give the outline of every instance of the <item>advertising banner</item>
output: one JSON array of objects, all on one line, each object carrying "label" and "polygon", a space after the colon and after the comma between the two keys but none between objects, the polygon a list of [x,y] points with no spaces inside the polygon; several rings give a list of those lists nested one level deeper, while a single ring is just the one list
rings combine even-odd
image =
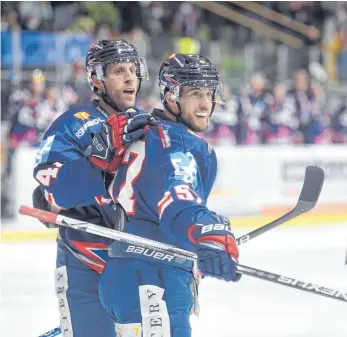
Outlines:
[{"label": "advertising banner", "polygon": [[[215,185],[208,204],[210,208],[221,214],[229,216],[257,216],[261,215],[272,216],[294,206],[300,193],[306,166],[311,165],[317,165],[325,171],[325,180],[320,198],[314,211],[321,211],[325,213],[347,214],[347,145],[341,146],[321,146],[289,147],[284,146],[264,147],[240,147],[216,148],[218,163],[218,173]],[[14,192],[16,210],[21,204],[32,205],[31,193],[38,184],[32,176],[32,170],[34,166],[37,149],[22,147],[17,152],[15,157]],[[26,217],[18,216],[23,225],[41,227],[37,220]]]}]

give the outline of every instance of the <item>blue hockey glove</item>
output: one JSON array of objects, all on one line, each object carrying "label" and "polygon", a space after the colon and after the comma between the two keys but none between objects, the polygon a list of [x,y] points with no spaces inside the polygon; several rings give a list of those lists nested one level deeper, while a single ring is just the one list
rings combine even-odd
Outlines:
[{"label": "blue hockey glove", "polygon": [[121,163],[122,157],[125,152],[126,148],[130,146],[133,142],[144,136],[146,129],[146,127],[152,123],[153,119],[150,114],[142,112],[134,108],[129,108],[122,113],[117,115],[115,114],[109,117],[100,132],[92,135],[92,139],[91,152],[89,158],[92,163],[104,171],[112,172],[118,170]]},{"label": "blue hockey glove", "polygon": [[239,251],[233,234],[231,231],[229,219],[223,218],[223,223],[213,224],[202,224],[194,225],[189,228],[188,234],[190,241],[197,245],[198,265],[200,270],[204,276],[210,276],[219,279],[236,282],[240,280],[241,274],[237,272],[236,268],[238,263]]}]

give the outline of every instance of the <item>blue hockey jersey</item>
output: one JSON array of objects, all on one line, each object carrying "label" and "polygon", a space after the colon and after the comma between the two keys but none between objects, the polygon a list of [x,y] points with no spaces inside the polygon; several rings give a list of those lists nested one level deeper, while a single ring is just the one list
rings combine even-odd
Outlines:
[{"label": "blue hockey jersey", "polygon": [[[107,116],[97,105],[96,101],[88,105],[77,107],[69,110],[57,118],[46,132],[37,153],[34,171],[34,177],[40,185],[48,202],[60,209],[60,213],[70,217],[86,221],[109,228],[122,229],[122,212],[121,207],[112,201],[105,186],[109,177],[91,164],[87,156],[88,148],[91,142],[91,134],[100,130],[102,123],[106,120]],[[79,258],[96,270],[101,273],[107,255],[107,247],[109,239],[104,238],[72,229],[60,227],[59,232],[60,237],[71,251]]]},{"label": "blue hockey jersey", "polygon": [[[195,246],[189,239],[188,228],[194,224],[216,223],[215,214],[205,206],[216,177],[217,164],[215,152],[209,144],[197,134],[182,124],[166,120],[160,120],[157,124],[149,129],[145,135],[145,139],[135,143],[126,151],[116,177],[111,184],[109,190],[112,197],[122,205],[126,212],[129,221],[125,226],[124,231],[137,235],[177,246],[189,250],[195,250]],[[155,110],[153,114],[156,118],[163,117],[161,111]]]}]

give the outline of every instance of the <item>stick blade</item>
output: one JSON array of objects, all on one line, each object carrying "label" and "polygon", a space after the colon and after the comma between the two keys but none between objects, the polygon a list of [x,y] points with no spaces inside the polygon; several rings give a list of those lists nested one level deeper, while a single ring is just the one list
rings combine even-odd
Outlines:
[{"label": "stick blade", "polygon": [[320,168],[316,166],[307,166],[305,173],[304,182],[299,199],[299,202],[311,202],[314,206],[317,202],[321,192],[324,180],[324,171]]}]

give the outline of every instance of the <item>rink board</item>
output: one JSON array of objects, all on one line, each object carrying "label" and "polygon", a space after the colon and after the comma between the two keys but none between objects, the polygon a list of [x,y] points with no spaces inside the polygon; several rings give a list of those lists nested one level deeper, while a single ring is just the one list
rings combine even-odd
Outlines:
[{"label": "rink board", "polygon": [[[218,159],[218,175],[207,206],[219,214],[230,216],[232,225],[235,230],[240,229],[252,230],[277,218],[291,209],[296,204],[302,186],[306,165],[317,165],[325,170],[325,180],[321,195],[315,208],[307,214],[288,222],[285,226],[328,226],[332,224],[347,224],[347,145],[337,146],[327,146],[294,146],[240,147],[233,148],[227,147],[216,147],[216,151]],[[18,209],[20,205],[31,205],[32,201],[31,195],[37,184],[30,170],[23,170],[24,167],[34,167],[36,149],[22,147],[18,150],[15,156],[14,171],[15,208]],[[57,230],[46,229],[35,219],[24,216],[18,215],[17,221],[2,223],[1,241],[55,240]]]},{"label": "rink board", "polygon": [[[45,240],[56,240],[57,229],[36,228],[38,229],[22,229],[18,227],[15,229],[2,229],[0,235],[1,241],[22,241]],[[321,227],[323,226],[328,227],[332,225],[347,225],[347,214],[322,215],[324,214],[319,214],[304,215],[294,219],[281,226],[282,227],[313,227],[317,226]],[[277,216],[256,216],[254,217],[244,217],[230,218],[231,223],[234,230],[251,230],[261,226],[274,220]]]}]

